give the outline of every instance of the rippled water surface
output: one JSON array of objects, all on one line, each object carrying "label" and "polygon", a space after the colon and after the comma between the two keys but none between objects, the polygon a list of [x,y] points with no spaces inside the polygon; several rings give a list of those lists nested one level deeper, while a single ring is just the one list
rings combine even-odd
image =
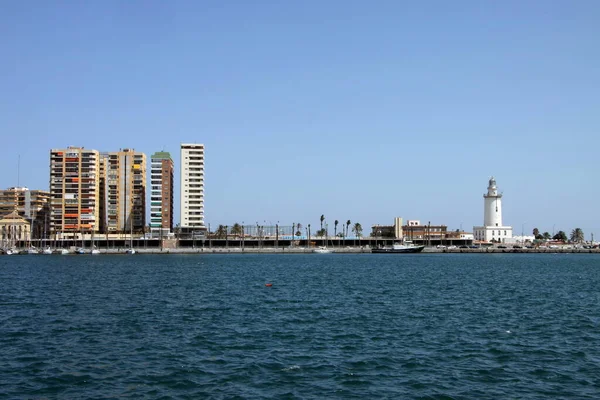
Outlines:
[{"label": "rippled water surface", "polygon": [[4,256],[0,257],[0,398],[273,398],[336,398],[343,399],[406,398],[488,399],[509,398],[600,399],[600,255],[513,254],[321,255],[302,255]]}]

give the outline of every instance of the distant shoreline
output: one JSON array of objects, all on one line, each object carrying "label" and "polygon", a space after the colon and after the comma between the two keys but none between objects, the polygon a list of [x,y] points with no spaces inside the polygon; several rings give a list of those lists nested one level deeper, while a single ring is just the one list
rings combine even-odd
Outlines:
[{"label": "distant shoreline", "polygon": [[[294,248],[284,247],[247,248],[232,247],[224,248],[220,247],[212,248],[166,248],[162,249],[156,248],[134,248],[136,253],[146,255],[151,254],[155,255],[186,254],[313,254],[313,248],[293,247]],[[460,249],[438,249],[434,247],[424,249],[422,253],[412,253],[415,254],[573,254],[600,254],[600,248],[594,249],[547,249],[543,248],[533,249],[524,248],[520,249],[505,248],[507,249],[494,248]],[[331,248],[333,254],[371,254],[371,249],[366,247],[352,247],[348,248]],[[121,254],[125,255],[125,248],[112,248],[110,249],[99,249],[101,255],[116,255]],[[386,255],[386,257],[398,257],[403,255]]]}]

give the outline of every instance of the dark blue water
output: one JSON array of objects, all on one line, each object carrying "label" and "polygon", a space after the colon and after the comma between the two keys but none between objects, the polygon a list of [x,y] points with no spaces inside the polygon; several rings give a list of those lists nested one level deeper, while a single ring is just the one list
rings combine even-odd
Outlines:
[{"label": "dark blue water", "polygon": [[341,399],[414,398],[464,399],[533,398],[600,399],[600,256],[587,254],[407,255],[310,255],[78,256],[0,256],[0,398],[213,398],[280,399],[337,398]]}]

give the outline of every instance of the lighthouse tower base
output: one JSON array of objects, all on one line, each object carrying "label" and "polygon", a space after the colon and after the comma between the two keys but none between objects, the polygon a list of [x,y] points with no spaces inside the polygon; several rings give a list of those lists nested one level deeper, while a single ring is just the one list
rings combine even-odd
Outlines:
[{"label": "lighthouse tower base", "polygon": [[499,243],[512,242],[510,240],[513,236],[513,228],[510,226],[477,226],[473,228],[474,239],[478,241],[493,242]]}]

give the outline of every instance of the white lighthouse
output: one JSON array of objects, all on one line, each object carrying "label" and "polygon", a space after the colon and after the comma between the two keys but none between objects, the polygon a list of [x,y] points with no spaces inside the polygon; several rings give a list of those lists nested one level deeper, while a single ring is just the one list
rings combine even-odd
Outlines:
[{"label": "white lighthouse", "polygon": [[494,177],[490,177],[489,183],[486,194],[483,195],[484,199],[484,221],[483,226],[474,227],[473,230],[475,240],[490,242],[505,242],[507,239],[512,238],[512,226],[504,226],[502,222],[502,194],[498,192],[497,186]]}]

